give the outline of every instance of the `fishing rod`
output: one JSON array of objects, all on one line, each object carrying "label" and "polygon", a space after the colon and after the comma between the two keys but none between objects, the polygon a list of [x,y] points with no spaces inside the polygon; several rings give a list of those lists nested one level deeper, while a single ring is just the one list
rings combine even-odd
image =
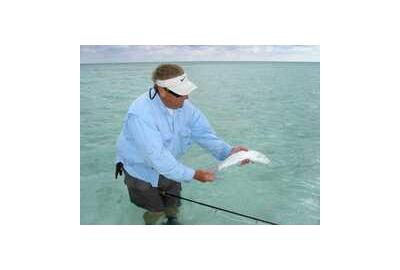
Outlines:
[{"label": "fishing rod", "polygon": [[170,193],[165,191],[162,191],[160,192],[162,196],[168,196],[177,198],[194,203],[208,207],[218,210],[219,210],[233,214],[247,218],[262,222],[273,225],[279,225],[279,224],[272,222],[268,221],[258,218],[243,214],[229,210],[214,206],[204,203],[196,201],[186,198],[173,194]]}]

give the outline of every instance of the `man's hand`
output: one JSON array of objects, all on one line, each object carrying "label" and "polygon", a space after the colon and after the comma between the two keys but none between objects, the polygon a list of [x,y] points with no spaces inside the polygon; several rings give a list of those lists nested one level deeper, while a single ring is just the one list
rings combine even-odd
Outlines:
[{"label": "man's hand", "polygon": [[[248,148],[247,148],[243,146],[236,146],[234,147],[233,147],[229,155],[229,156],[240,151],[248,151]],[[244,165],[250,163],[250,160],[248,159],[243,160],[240,164],[240,165]]]},{"label": "man's hand", "polygon": [[116,165],[115,170],[115,179],[117,179],[119,173],[120,176],[122,176],[123,168],[123,164],[122,162],[118,162]]},{"label": "man's hand", "polygon": [[212,182],[215,178],[215,173],[213,171],[209,170],[207,170],[199,169],[195,171],[195,174],[193,178],[199,181],[204,183],[207,182]]}]

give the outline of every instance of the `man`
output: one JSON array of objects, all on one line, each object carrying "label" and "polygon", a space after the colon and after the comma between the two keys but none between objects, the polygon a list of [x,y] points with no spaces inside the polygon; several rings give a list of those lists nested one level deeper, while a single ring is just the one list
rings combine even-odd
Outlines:
[{"label": "man", "polygon": [[[193,141],[210,152],[217,159],[221,161],[236,152],[248,149],[241,146],[232,147],[216,136],[204,115],[193,105],[188,100],[188,96],[196,87],[189,79],[180,66],[171,64],[159,65],[154,71],[152,78],[154,85],[148,92],[143,94],[134,101],[129,108],[117,144],[117,154],[116,177],[124,172],[127,187],[131,202],[138,206],[147,210],[143,216],[145,224],[156,224],[164,214],[168,220],[166,224],[180,224],[177,220],[178,208],[181,202],[176,197],[168,196],[164,192],[180,196],[181,182],[190,182],[194,179],[203,183],[214,181],[214,172],[210,170],[200,169],[195,170],[177,161],[188,149]],[[246,161],[241,164],[249,163]]]}]

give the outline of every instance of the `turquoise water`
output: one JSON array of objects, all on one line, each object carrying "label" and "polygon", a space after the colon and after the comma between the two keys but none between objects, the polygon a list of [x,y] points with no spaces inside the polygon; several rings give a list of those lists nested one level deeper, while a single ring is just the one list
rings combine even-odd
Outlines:
[{"label": "turquoise water", "polygon": [[[218,135],[231,145],[243,145],[266,154],[272,161],[268,166],[256,164],[241,167],[235,166],[220,173],[221,179],[205,184],[195,181],[183,185],[182,196],[270,221],[282,224],[320,224],[320,63],[259,62],[188,62],[180,63],[198,88],[189,98],[206,115]],[[81,224],[143,224],[142,218],[143,210],[130,203],[125,185],[121,179],[114,181],[115,142],[120,131],[123,119],[128,107],[135,98],[147,90],[151,84],[150,76],[157,63],[130,63],[126,64],[81,64],[80,84],[81,88],[81,120],[80,124],[81,146],[80,215]],[[215,210],[188,202],[182,202],[181,219],[184,224],[257,224],[252,220]],[[216,165],[211,155],[195,144],[183,157],[182,162],[194,168],[210,168]]]}]

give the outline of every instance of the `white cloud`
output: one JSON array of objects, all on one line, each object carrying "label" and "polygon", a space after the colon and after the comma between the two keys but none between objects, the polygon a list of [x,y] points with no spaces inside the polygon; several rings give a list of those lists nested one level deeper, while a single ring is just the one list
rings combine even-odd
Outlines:
[{"label": "white cloud", "polygon": [[117,46],[81,46],[81,63],[112,62],[144,62],[183,61],[319,61],[319,46],[298,45],[294,46],[283,45],[279,46],[264,46],[260,45],[250,46],[240,46],[226,45],[220,46],[196,45],[192,46],[184,45],[183,46],[143,45],[138,46],[132,45],[119,45]]}]

